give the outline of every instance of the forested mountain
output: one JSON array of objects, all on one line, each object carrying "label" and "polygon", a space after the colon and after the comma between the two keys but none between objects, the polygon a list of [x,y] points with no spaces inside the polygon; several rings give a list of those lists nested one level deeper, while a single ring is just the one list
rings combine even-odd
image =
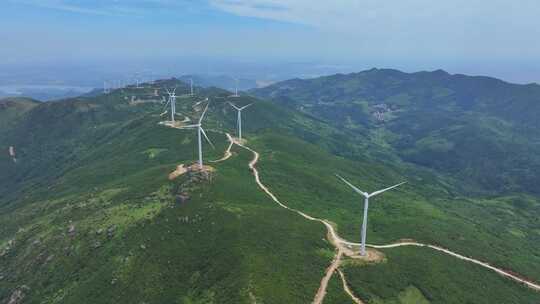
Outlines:
[{"label": "forested mountain", "polygon": [[373,145],[370,150],[379,151],[379,147],[391,155],[398,155],[401,160],[435,170],[439,173],[454,178],[455,184],[470,193],[495,194],[522,193],[540,194],[540,134],[540,86],[536,84],[524,85],[510,84],[494,78],[453,75],[441,70],[432,72],[404,73],[396,70],[382,69],[373,69],[357,73],[344,75],[342,74],[306,80],[294,79],[251,91],[253,95],[271,100],[306,113],[344,130],[350,130],[354,134],[369,134],[362,139]]},{"label": "forested mountain", "polygon": [[[165,89],[178,86],[177,92],[187,92],[188,85],[172,78],[139,88],[129,87],[103,94],[43,104],[17,100],[8,108],[0,106],[0,118],[7,123],[0,134],[0,303],[311,303],[336,252],[324,224],[299,215],[295,210],[330,222],[342,238],[358,243],[362,211],[361,198],[334,176],[337,172],[368,192],[405,180],[409,184],[376,198],[371,206],[368,230],[369,244],[386,244],[405,239],[441,246],[509,271],[532,281],[540,282],[540,201],[532,188],[519,193],[529,179],[502,170],[517,160],[502,158],[500,174],[514,183],[503,189],[492,183],[485,165],[462,159],[470,154],[481,160],[487,143],[507,152],[507,140],[524,149],[533,149],[537,129],[524,127],[535,123],[532,115],[502,110],[503,93],[489,95],[500,99],[500,105],[483,108],[483,97],[470,93],[468,102],[459,100],[455,92],[429,86],[434,75],[443,79],[464,78],[440,72],[409,75],[393,71],[370,71],[355,75],[346,88],[331,88],[351,75],[310,81],[294,80],[255,94],[268,96],[278,103],[247,96],[232,99],[230,91],[196,88],[197,96],[179,96],[177,103],[178,119],[189,125],[198,119],[208,99],[210,103],[203,125],[216,149],[204,142],[204,161],[215,170],[209,176],[190,172],[174,178],[170,175],[181,163],[189,167],[197,157],[196,130],[173,129],[158,123],[163,120]],[[345,256],[341,268],[353,293],[367,303],[539,303],[540,293],[485,268],[425,247],[377,249],[382,258],[374,265]],[[255,103],[243,112],[244,146],[233,144],[230,158],[222,159],[229,144],[227,133],[234,135],[237,113],[227,102],[243,105]],[[324,304],[351,302],[337,273],[330,279]],[[256,162],[260,179],[280,203],[294,210],[283,208],[260,186],[248,164]],[[462,175],[476,182],[466,187],[457,180]],[[458,167],[455,171],[443,165],[445,156]],[[457,135],[476,131],[468,141]],[[400,94],[407,81],[414,88]],[[387,76],[369,80],[363,79],[381,73]],[[536,86],[530,86],[528,94],[535,95]],[[480,78],[479,82],[506,83]],[[488,192],[501,192],[498,196],[482,195]],[[12,146],[17,160],[8,152]],[[462,170],[470,167],[469,178]],[[470,120],[481,112],[481,119]],[[427,162],[421,155],[432,155]],[[416,96],[426,96],[416,103]],[[410,117],[423,112],[416,120]]]}]

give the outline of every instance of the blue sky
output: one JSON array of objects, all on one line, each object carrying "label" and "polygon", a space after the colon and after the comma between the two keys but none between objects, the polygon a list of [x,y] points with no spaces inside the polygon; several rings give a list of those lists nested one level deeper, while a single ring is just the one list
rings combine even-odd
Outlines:
[{"label": "blue sky", "polygon": [[[350,71],[373,67],[391,67],[409,71],[442,69],[470,74],[486,74],[517,82],[540,82],[540,3],[535,0],[510,1],[506,0],[463,0],[443,1],[421,0],[342,0],[326,1],[304,0],[101,0],[3,0],[0,4],[0,65],[21,66],[36,64],[64,66],[78,62],[97,63],[102,62],[154,62],[170,60],[198,63],[202,70],[207,62],[242,62],[250,66],[285,65],[293,61],[333,67],[337,70]],[[197,64],[192,64],[190,69],[197,70]]]}]

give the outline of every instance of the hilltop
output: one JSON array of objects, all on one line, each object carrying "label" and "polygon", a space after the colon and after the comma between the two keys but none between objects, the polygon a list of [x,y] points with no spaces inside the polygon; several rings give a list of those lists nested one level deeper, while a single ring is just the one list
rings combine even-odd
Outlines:
[{"label": "hilltop", "polygon": [[[533,195],[521,195],[470,197],[437,171],[410,163],[389,161],[401,157],[386,149],[363,151],[361,139],[372,139],[372,133],[358,130],[356,135],[312,113],[243,95],[233,99],[226,90],[197,88],[197,97],[187,96],[188,86],[174,78],[144,85],[143,89],[131,87],[115,90],[110,93],[39,104],[27,111],[0,135],[0,152],[13,145],[19,153],[16,164],[5,153],[0,156],[0,303],[21,295],[26,303],[270,303],[311,303],[336,252],[323,225],[282,207],[260,187],[249,164],[253,164],[256,151],[260,157],[256,165],[263,183],[286,206],[332,223],[342,238],[358,243],[361,214],[360,198],[333,176],[338,172],[369,191],[407,179],[407,186],[376,199],[371,209],[368,239],[371,244],[388,244],[405,238],[439,245],[517,273],[532,280],[540,281],[540,236],[537,218],[540,202]],[[353,293],[368,303],[494,303],[538,303],[540,294],[493,272],[426,248],[379,249],[386,259],[380,264],[365,264],[345,257],[341,267]],[[171,180],[169,176],[180,164],[191,165],[196,159],[196,133],[192,130],[177,130],[158,125],[162,118],[164,89],[176,86],[178,96],[178,113],[193,120],[201,114],[201,101],[210,98],[210,110],[203,124],[216,149],[203,144],[205,161],[217,170],[210,179],[187,173]],[[241,104],[255,103],[242,117],[248,149],[233,145],[230,158],[219,162],[229,145],[226,133],[235,134],[236,113],[226,102]],[[351,301],[336,274],[330,278],[325,303],[345,303]]]},{"label": "hilltop", "polygon": [[4,98],[0,100],[0,128],[5,128],[11,123],[39,104],[39,101],[27,98]]}]

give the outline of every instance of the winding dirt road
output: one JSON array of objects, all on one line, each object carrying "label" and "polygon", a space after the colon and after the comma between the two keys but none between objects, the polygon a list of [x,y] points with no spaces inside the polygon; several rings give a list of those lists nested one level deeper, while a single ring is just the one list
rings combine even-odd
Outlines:
[{"label": "winding dirt road", "polygon": [[223,157],[217,160],[211,161],[209,162],[213,163],[217,163],[222,162],[228,159],[232,156],[231,150],[233,146],[234,142],[234,140],[230,134],[226,133],[226,135],[230,143],[227,149],[225,150],[224,155]]},{"label": "winding dirt road", "polygon": [[339,269],[337,269],[339,275],[342,281],[343,288],[346,293],[350,296],[354,303],[359,304],[365,304],[363,301],[356,297],[350,289],[346,280],[346,278],[343,272]]},{"label": "winding dirt road", "polygon": [[[445,248],[433,245],[420,243],[416,242],[408,241],[406,242],[400,242],[392,244],[384,245],[373,245],[367,244],[367,246],[372,248],[379,249],[395,248],[398,247],[408,246],[427,247],[437,251],[439,251],[459,259],[473,263],[493,271],[503,276],[511,279],[515,281],[523,284],[530,288],[540,292],[540,285],[522,278],[511,273],[498,268],[491,265],[487,263],[468,257],[462,255]],[[355,244],[349,242],[347,244]]]},{"label": "winding dirt road", "polygon": [[327,292],[326,292],[328,284],[331,278],[341,264],[341,260],[343,253],[344,252],[338,249],[338,251],[333,260],[331,264],[327,269],[325,275],[322,280],[319,288],[317,292],[313,301],[313,303],[323,303],[324,297],[325,297]]},{"label": "winding dirt road", "polygon": [[[361,243],[356,243],[345,240],[340,237],[330,222],[313,217],[298,210],[289,207],[281,202],[261,181],[259,172],[256,167],[260,157],[259,153],[243,144],[236,141],[228,134],[226,135],[231,143],[225,153],[225,155],[220,161],[228,159],[232,155],[229,149],[235,144],[251,152],[255,156],[249,164],[249,167],[252,171],[256,182],[263,192],[264,192],[276,203],[281,207],[296,213],[305,218],[311,221],[316,221],[324,224],[327,229],[329,241],[337,248],[337,252],[330,266],[329,266],[312,303],[317,304],[323,303],[329,281],[334,272],[338,272],[342,280],[344,289],[354,302],[358,304],[363,304],[363,302],[355,296],[349,288],[344,275],[339,268],[343,254],[353,257],[354,253],[348,246],[359,246]],[[536,291],[540,291],[540,285],[531,281],[522,278],[509,272],[493,266],[487,263],[458,254],[448,249],[433,245],[419,243],[412,241],[404,241],[391,244],[383,245],[379,245],[367,244],[368,247],[376,249],[387,249],[406,246],[427,247],[465,261],[478,265],[524,285]]]},{"label": "winding dirt road", "polygon": [[[233,139],[233,143],[253,153],[254,157],[249,164],[249,167],[253,173],[257,184],[269,197],[281,207],[296,213],[309,220],[319,222],[325,225],[327,229],[330,242],[337,248],[337,252],[331,264],[327,269],[325,276],[321,280],[320,286],[316,294],[312,303],[315,304],[322,304],[324,299],[329,281],[333,274],[338,268],[340,265],[342,256],[344,253],[352,257],[352,251],[344,245],[343,240],[339,238],[332,225],[327,221],[310,216],[298,210],[291,208],[280,202],[278,198],[261,182],[259,172],[256,167],[260,156],[258,152],[238,142]],[[352,292],[349,294],[353,297]],[[230,135],[228,135],[229,139]]]}]

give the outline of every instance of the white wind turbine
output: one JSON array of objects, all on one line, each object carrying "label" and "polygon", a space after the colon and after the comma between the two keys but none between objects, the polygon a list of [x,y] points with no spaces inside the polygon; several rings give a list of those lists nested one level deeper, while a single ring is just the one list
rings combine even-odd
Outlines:
[{"label": "white wind turbine", "polygon": [[[171,111],[171,122],[175,123],[176,107],[176,96],[175,94],[176,90],[176,86],[173,91],[171,91],[168,89],[166,89],[167,92],[169,96],[167,103],[165,106],[165,110],[170,103]],[[162,116],[168,112],[166,111],[161,114],[161,116]]]},{"label": "white wind turbine", "polygon": [[199,159],[198,162],[200,170],[203,170],[203,163],[202,142],[202,137],[203,135],[210,145],[214,148],[213,144],[208,137],[206,133],[202,127],[202,122],[208,109],[209,103],[211,102],[208,102],[200,118],[199,119],[197,124],[182,126],[184,127],[180,127],[180,129],[192,129],[196,128],[198,133],[198,150],[199,156],[198,154]]},{"label": "white wind turbine", "polygon": [[361,256],[365,256],[366,239],[367,221],[367,216],[369,205],[369,198],[373,197],[382,193],[400,186],[407,182],[403,182],[398,184],[387,188],[370,193],[364,192],[359,189],[346,180],[340,176],[336,174],[336,176],[349,186],[356,192],[361,195],[365,197],[364,208],[363,219],[361,235]]},{"label": "white wind turbine", "polygon": [[234,95],[230,96],[231,97],[240,97],[238,93],[238,86],[239,80],[236,78],[234,78],[235,82],[235,91]]},{"label": "white wind turbine", "polygon": [[193,97],[194,95],[193,83],[193,79],[190,79],[190,96]]},{"label": "white wind turbine", "polygon": [[237,115],[237,127],[238,137],[241,141],[242,137],[242,128],[241,115],[242,111],[252,105],[254,104],[252,103],[242,107],[238,107],[230,102],[228,102],[233,108],[237,110],[238,114]]}]

